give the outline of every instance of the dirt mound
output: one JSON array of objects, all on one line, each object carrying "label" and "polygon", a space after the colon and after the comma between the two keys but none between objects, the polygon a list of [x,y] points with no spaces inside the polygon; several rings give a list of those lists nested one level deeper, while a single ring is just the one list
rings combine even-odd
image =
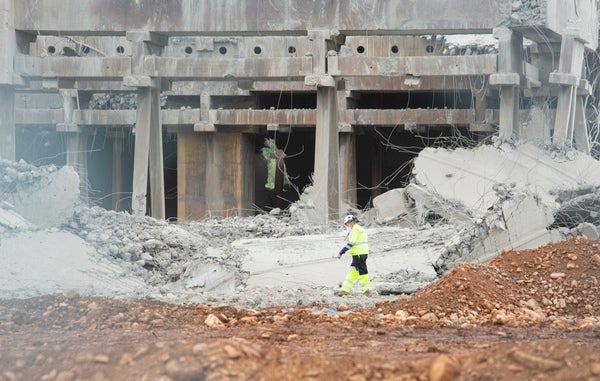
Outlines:
[{"label": "dirt mound", "polygon": [[597,324],[600,313],[600,301],[596,298],[600,290],[597,273],[600,268],[600,241],[581,236],[542,246],[536,249],[504,252],[487,265],[460,263],[444,277],[424,287],[408,299],[383,303],[380,307],[385,313],[395,313],[400,319],[417,323],[436,322],[453,325],[460,324],[480,324],[489,323],[515,325],[536,323],[569,324]]},{"label": "dirt mound", "polygon": [[41,379],[46,380],[224,380],[285,380],[308,379],[331,380],[536,380],[591,380],[600,377],[600,336],[598,288],[595,274],[600,266],[600,241],[577,237],[531,250],[505,252],[488,265],[461,263],[444,277],[430,284],[411,296],[380,303],[374,308],[352,308],[348,304],[322,305],[317,304],[249,309],[225,305],[170,304],[156,301],[81,296],[77,293],[49,295],[30,299],[0,299],[0,381]]}]

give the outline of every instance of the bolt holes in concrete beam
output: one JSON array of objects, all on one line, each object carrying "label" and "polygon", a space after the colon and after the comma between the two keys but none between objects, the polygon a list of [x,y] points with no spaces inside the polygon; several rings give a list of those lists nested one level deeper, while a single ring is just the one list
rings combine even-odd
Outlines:
[{"label": "bolt holes in concrete beam", "polygon": [[434,47],[431,45],[427,45],[426,48],[425,47],[427,53],[432,53],[434,51]]},{"label": "bolt holes in concrete beam", "polygon": [[397,45],[393,45],[391,48],[391,52],[395,54],[397,54],[399,51],[399,49]]},{"label": "bolt holes in concrete beam", "polygon": [[116,51],[119,54],[123,54],[125,50],[123,46],[117,46]]},{"label": "bolt holes in concrete beam", "polygon": [[192,47],[188,46],[186,46],[185,49],[184,48],[186,54],[191,54],[193,51]]},{"label": "bolt holes in concrete beam", "polygon": [[219,53],[223,55],[225,55],[227,52],[227,48],[225,47],[220,47],[219,49]]},{"label": "bolt holes in concrete beam", "polygon": [[47,49],[48,53],[50,54],[54,54],[56,52],[56,48],[53,46],[49,46]]},{"label": "bolt holes in concrete beam", "polygon": [[262,50],[260,46],[256,46],[255,48],[254,46],[254,53],[258,55],[259,54],[261,54]]},{"label": "bolt holes in concrete beam", "polygon": [[296,53],[296,48],[294,46],[290,46],[288,49],[288,53],[292,54]]},{"label": "bolt holes in concrete beam", "polygon": [[356,50],[359,54],[363,54],[365,52],[365,48],[361,45],[362,46],[358,46]]}]

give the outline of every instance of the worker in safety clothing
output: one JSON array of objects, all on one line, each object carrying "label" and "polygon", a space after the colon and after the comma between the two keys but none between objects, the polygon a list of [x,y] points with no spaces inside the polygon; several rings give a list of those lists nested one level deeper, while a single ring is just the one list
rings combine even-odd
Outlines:
[{"label": "worker in safety clothing", "polygon": [[370,279],[368,273],[366,261],[368,256],[368,238],[364,228],[357,223],[358,219],[352,215],[347,215],[344,219],[344,225],[350,229],[347,238],[347,243],[339,252],[337,256],[338,260],[346,251],[352,258],[352,262],[340,289],[335,295],[341,296],[349,294],[357,280],[363,295],[371,296],[370,285]]}]

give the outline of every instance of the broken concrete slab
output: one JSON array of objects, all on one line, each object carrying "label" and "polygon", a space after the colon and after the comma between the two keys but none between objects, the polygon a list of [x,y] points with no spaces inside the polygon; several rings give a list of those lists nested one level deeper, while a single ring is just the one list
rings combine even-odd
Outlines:
[{"label": "broken concrete slab", "polygon": [[451,240],[448,246],[448,250],[436,261],[436,270],[440,275],[446,273],[459,261],[485,263],[499,255],[504,250],[513,249],[517,250],[534,248],[547,243],[560,240],[562,236],[558,230],[547,230],[548,226],[553,222],[553,217],[550,209],[545,206],[537,199],[531,195],[523,194],[500,202],[485,218],[476,221]]},{"label": "broken concrete slab", "polygon": [[4,194],[5,199],[14,205],[14,210],[26,219],[41,228],[55,227],[60,226],[69,220],[73,214],[75,206],[79,199],[79,177],[72,167],[66,166],[57,170],[51,171],[43,175],[33,175],[32,179],[25,176],[13,187],[19,191]]},{"label": "broken concrete slab", "polygon": [[373,206],[376,212],[376,216],[378,223],[382,223],[399,218],[400,216],[413,221],[411,222],[416,223],[416,220],[414,216],[414,204],[408,198],[404,188],[395,188],[397,189],[392,189],[378,196],[373,199]]},{"label": "broken concrete slab", "polygon": [[186,288],[191,289],[198,290],[202,292],[212,292],[216,294],[225,294],[229,295],[233,293],[235,289],[235,277],[233,272],[227,270],[223,267],[218,265],[206,264],[197,262],[193,262],[188,268],[183,276],[186,278]]},{"label": "broken concrete slab", "polygon": [[461,148],[454,150],[426,148],[416,157],[413,171],[416,183],[452,202],[460,203],[482,216],[486,214],[488,208],[496,204],[501,199],[494,189],[497,183],[514,184],[517,188],[526,190],[539,197],[542,203],[553,208],[557,206],[554,192],[561,189],[573,189],[585,184],[600,185],[600,162],[587,155],[574,151],[566,158],[556,157],[532,144],[527,143],[516,147],[510,153],[491,146],[485,145],[472,149]]},{"label": "broken concrete slab", "polygon": [[412,183],[406,186],[405,191],[408,196],[414,201],[416,212],[416,220],[419,225],[423,225],[431,218],[435,219],[441,217],[446,221],[452,223],[462,223],[471,221],[471,216],[459,205],[452,205],[452,203],[431,192],[425,188]]}]

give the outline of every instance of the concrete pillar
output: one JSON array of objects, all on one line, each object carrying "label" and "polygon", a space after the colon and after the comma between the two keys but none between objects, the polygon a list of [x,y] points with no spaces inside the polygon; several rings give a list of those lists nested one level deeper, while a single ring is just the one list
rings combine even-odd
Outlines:
[{"label": "concrete pillar", "polygon": [[206,178],[206,170],[204,160],[205,147],[206,143],[204,134],[189,132],[179,132],[177,135],[177,214],[179,221],[198,220],[206,217],[205,213],[206,207],[204,189]]},{"label": "concrete pillar", "polygon": [[352,133],[342,133],[339,135],[340,143],[340,187],[341,201],[353,207],[357,206],[357,188],[356,165],[356,154],[355,135]]},{"label": "concrete pillar", "polygon": [[331,76],[319,76],[317,88],[317,99],[314,176],[314,198],[315,208],[318,214],[316,223],[325,224],[330,220],[338,220],[340,215],[340,200],[339,189],[340,185],[339,172],[339,147],[337,101],[335,81]]},{"label": "concrete pillar", "polygon": [[[558,147],[571,146],[573,143],[573,138],[576,118],[577,88],[580,83],[581,75],[583,70],[584,50],[584,41],[573,35],[562,35],[561,50],[558,71],[550,73],[549,82],[560,86],[557,104],[553,138],[553,145]],[[578,132],[579,135],[584,132]]]},{"label": "concrete pillar", "polygon": [[132,42],[132,75],[123,79],[126,86],[137,87],[137,107],[133,182],[132,193],[132,213],[136,215],[146,215],[146,204],[148,181],[148,169],[150,172],[150,215],[158,219],[165,219],[165,199],[162,142],[162,128],[160,120],[160,79],[147,77],[144,73],[143,60],[146,55],[159,54],[162,46],[166,45],[167,41],[165,37],[145,31],[129,31],[126,38]]},{"label": "concrete pillar", "polygon": [[58,89],[63,101],[63,122],[57,124],[57,131],[61,131],[66,133],[67,141],[67,152],[66,165],[73,167],[80,179],[80,197],[84,200],[88,200],[88,189],[87,144],[87,136],[80,130],[79,126],[75,123],[73,114],[77,107],[77,90],[73,89]]},{"label": "concrete pillar", "polygon": [[285,155],[284,151],[278,148],[274,153],[274,157],[276,164],[275,170],[274,187],[273,207],[277,208],[281,208],[282,204],[282,200],[279,196],[283,194],[284,187],[285,167],[285,160],[284,162]]},{"label": "concrete pillar", "polygon": [[88,188],[87,151],[87,135],[78,131],[71,132],[66,132],[67,142],[66,146],[67,150],[67,157],[66,164],[74,168],[78,175],[80,180],[79,190],[80,188],[80,198],[84,201],[88,201],[89,195]]},{"label": "concrete pillar", "polygon": [[15,161],[16,159],[16,141],[14,115],[14,104],[15,100],[14,95],[14,90],[12,86],[5,86],[0,84],[0,159]]},{"label": "concrete pillar", "polygon": [[586,100],[587,96],[577,95],[576,98],[575,110],[574,127],[574,136],[573,136],[576,149],[585,153],[589,154],[591,153],[591,149],[588,132],[587,121],[585,113],[586,105]]},{"label": "concrete pillar", "polygon": [[[371,158],[371,198],[369,207],[372,207],[372,200],[383,193],[381,186],[383,181],[383,154],[381,144],[371,144],[371,150],[370,154]],[[377,143],[377,139],[373,142]]]},{"label": "concrete pillar", "polygon": [[112,168],[112,209],[116,211],[121,211],[126,209],[123,199],[124,199],[123,194],[123,159],[124,139],[122,131],[113,135]]},{"label": "concrete pillar", "polygon": [[339,220],[340,212],[340,201],[339,152],[337,95],[337,80],[332,76],[325,74],[327,69],[328,48],[336,37],[334,32],[326,30],[309,31],[308,35],[310,48],[313,58],[313,72],[305,77],[305,85],[317,87],[317,99],[315,145],[315,156],[313,182],[314,190],[313,194],[316,213],[313,223],[324,224],[331,220],[335,221]]},{"label": "concrete pillar", "polygon": [[251,215],[255,192],[254,185],[254,143],[253,136],[236,132],[213,132],[209,133],[179,132],[178,139],[177,167],[178,171],[178,219],[183,220],[193,220],[216,216],[230,217]]},{"label": "concrete pillar", "polygon": [[521,131],[519,115],[519,97],[520,81],[523,70],[523,39],[522,35],[506,27],[501,27],[493,29],[494,38],[498,39],[498,50],[499,48],[497,73],[490,75],[490,85],[500,87],[500,94],[499,137],[501,141],[509,141],[513,139],[520,139],[521,135]]},{"label": "concrete pillar", "polygon": [[135,147],[132,202],[132,213],[136,215],[146,215],[146,196],[148,185],[148,170],[150,170],[151,216],[160,219],[165,219],[164,181],[161,122],[159,118],[160,102],[158,89],[143,87],[137,90],[137,112],[135,134]]},{"label": "concrete pillar", "polygon": [[16,160],[16,136],[15,132],[14,109],[15,100],[14,89],[14,85],[19,82],[18,77],[14,74],[13,63],[13,58],[18,52],[16,34],[14,27],[14,0],[0,0],[0,45],[2,48],[2,54],[0,54],[0,159],[4,159],[13,161]]}]

